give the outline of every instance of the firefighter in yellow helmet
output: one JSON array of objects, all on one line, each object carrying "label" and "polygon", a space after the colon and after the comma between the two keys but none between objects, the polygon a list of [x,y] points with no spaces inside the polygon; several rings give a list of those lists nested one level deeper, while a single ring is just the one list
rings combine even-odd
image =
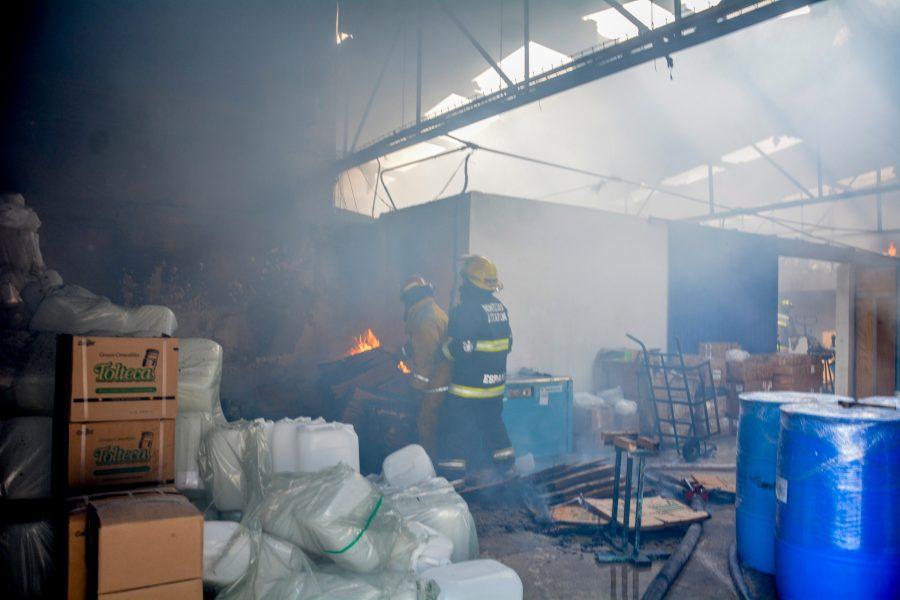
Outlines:
[{"label": "firefighter in yellow helmet", "polygon": [[410,383],[420,401],[420,409],[417,422],[420,442],[432,456],[436,451],[436,441],[435,437],[439,411],[450,379],[450,365],[442,355],[440,346],[447,333],[448,316],[434,299],[434,286],[421,276],[412,276],[401,287],[401,298],[405,307],[405,330],[407,340],[402,350],[404,361],[410,370]]},{"label": "firefighter in yellow helmet", "polygon": [[442,405],[438,449],[438,469],[451,480],[486,474],[489,478],[504,477],[511,473],[516,458],[501,416],[505,391],[507,358],[512,346],[512,336],[506,307],[494,294],[501,289],[496,266],[484,256],[465,256],[463,260],[459,304],[451,310],[447,339],[441,347],[445,357],[452,362],[452,372],[448,393]]}]

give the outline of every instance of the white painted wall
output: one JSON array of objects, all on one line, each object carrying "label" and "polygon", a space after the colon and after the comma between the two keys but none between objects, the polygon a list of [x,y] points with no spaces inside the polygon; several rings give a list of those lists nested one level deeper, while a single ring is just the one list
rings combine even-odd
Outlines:
[{"label": "white painted wall", "polygon": [[559,375],[572,375],[576,391],[590,391],[592,381],[591,368],[599,348],[633,346],[624,333],[632,333],[652,347],[665,347],[667,325],[668,262],[666,225],[616,213],[472,192],[469,246],[471,252],[487,256],[496,262],[505,289],[499,294],[509,310],[514,339],[514,348],[509,360],[510,374],[525,366]]}]

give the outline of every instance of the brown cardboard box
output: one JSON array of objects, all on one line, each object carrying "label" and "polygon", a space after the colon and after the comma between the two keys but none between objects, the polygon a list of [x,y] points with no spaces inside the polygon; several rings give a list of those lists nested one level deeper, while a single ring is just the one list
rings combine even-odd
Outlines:
[{"label": "brown cardboard box", "polygon": [[173,487],[163,487],[159,488],[143,488],[135,490],[81,496],[70,498],[67,502],[68,521],[67,526],[66,565],[66,581],[67,599],[72,600],[83,600],[88,597],[87,536],[87,520],[88,504],[93,503],[99,504],[118,501],[130,497],[136,498],[144,496],[179,496],[178,491]]},{"label": "brown cardboard box", "polygon": [[81,491],[96,490],[104,487],[174,482],[175,419],[110,422],[69,423],[67,433],[68,439],[66,468],[68,489]]},{"label": "brown cardboard box", "polygon": [[118,338],[83,336],[60,336],[58,350],[57,389],[62,401],[68,405],[68,418],[70,422],[120,421],[139,419],[174,419],[177,411],[178,338]]},{"label": "brown cardboard box", "polygon": [[148,587],[138,589],[99,595],[98,600],[200,600],[203,596],[202,579],[191,580]]},{"label": "brown cardboard box", "polygon": [[[68,545],[68,587],[70,600],[93,596],[94,590],[102,599],[107,594],[128,592],[127,598],[159,597],[157,591],[185,593],[198,589],[194,583],[186,583],[202,578],[203,519],[201,515],[187,499],[168,490],[139,490],[129,494],[94,496],[83,499],[70,511]],[[183,583],[172,590],[156,589],[152,592],[144,589],[173,583]],[[180,596],[163,596],[201,598],[200,595]]]}]

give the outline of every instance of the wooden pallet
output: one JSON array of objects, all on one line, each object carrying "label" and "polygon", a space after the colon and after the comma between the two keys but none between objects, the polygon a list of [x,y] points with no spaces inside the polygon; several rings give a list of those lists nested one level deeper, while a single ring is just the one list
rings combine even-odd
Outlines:
[{"label": "wooden pallet", "polygon": [[[686,525],[695,522],[707,519],[710,515],[705,511],[697,511],[676,500],[657,496],[645,496],[643,501],[641,531],[651,531]],[[600,517],[610,520],[612,512],[612,499],[585,498],[584,502]],[[632,503],[628,526],[629,530],[633,530],[635,521],[635,507]],[[624,521],[624,506],[620,498],[619,511],[617,519],[621,526]]]}]

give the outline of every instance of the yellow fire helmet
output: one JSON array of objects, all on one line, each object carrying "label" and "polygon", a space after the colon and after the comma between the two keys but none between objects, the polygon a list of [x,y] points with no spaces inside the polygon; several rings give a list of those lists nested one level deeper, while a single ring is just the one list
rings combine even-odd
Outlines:
[{"label": "yellow fire helmet", "polygon": [[468,255],[462,257],[462,264],[461,273],[462,277],[478,288],[493,292],[501,290],[503,287],[498,278],[498,272],[496,267],[493,262],[484,256],[476,255]]}]

